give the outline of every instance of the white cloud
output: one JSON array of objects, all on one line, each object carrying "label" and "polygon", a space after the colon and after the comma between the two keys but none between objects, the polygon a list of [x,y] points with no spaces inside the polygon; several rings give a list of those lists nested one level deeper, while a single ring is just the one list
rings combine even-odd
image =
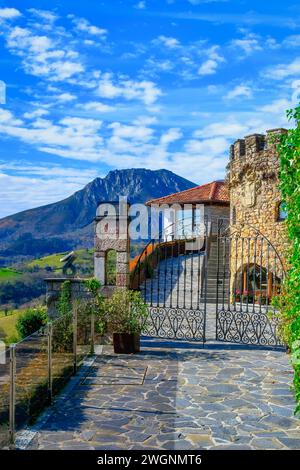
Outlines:
[{"label": "white cloud", "polygon": [[34,8],[30,8],[28,11],[38,17],[38,18],[50,23],[54,23],[58,18],[58,16],[51,11],[46,10],[42,10]]},{"label": "white cloud", "polygon": [[81,105],[85,110],[89,111],[93,111],[103,113],[114,111],[115,107],[99,102],[94,101],[96,102],[94,102],[89,102],[84,104],[83,106]]},{"label": "white cloud", "polygon": [[263,106],[260,109],[262,112],[276,114],[280,114],[284,115],[286,110],[291,107],[291,102],[286,99],[282,98],[280,99],[275,100],[271,103]]},{"label": "white cloud", "polygon": [[202,63],[198,70],[198,74],[202,76],[215,74],[219,65],[220,64],[225,61],[224,57],[219,54],[219,46],[216,45],[211,47],[206,51],[207,56],[208,54],[208,59]]},{"label": "white cloud", "polygon": [[3,19],[10,19],[15,18],[21,16],[21,15],[20,11],[14,8],[0,8],[0,18]]},{"label": "white cloud", "polygon": [[250,87],[246,85],[242,85],[242,84],[236,86],[226,94],[224,98],[227,100],[233,100],[233,99],[242,97],[251,98],[252,96],[252,91]]},{"label": "white cloud", "polygon": [[[51,167],[35,166],[37,167],[26,165],[20,161],[15,163],[0,165],[0,199],[6,203],[1,205],[0,212],[0,217],[4,217],[13,213],[57,201],[69,196],[81,188],[97,176],[97,170],[90,170],[55,166]],[[15,174],[6,174],[13,169]],[[22,193],[22,198],[19,197]]]},{"label": "white cloud", "polygon": [[84,68],[77,58],[78,54],[67,46],[66,50],[57,48],[56,42],[46,36],[35,35],[28,28],[14,27],[9,32],[7,39],[7,46],[11,52],[22,58],[22,62],[26,73],[34,75],[44,77],[51,81],[62,81],[80,73],[84,71]]},{"label": "white cloud", "polygon": [[99,97],[100,96],[108,99],[123,98],[126,100],[131,100],[135,99],[139,100],[143,102],[147,105],[151,105],[156,102],[161,93],[160,89],[157,88],[154,82],[144,80],[139,82],[127,79],[114,80],[111,74],[107,73],[102,76],[99,83],[98,90]]},{"label": "white cloud", "polygon": [[[93,36],[98,36],[102,37],[107,35],[107,30],[103,28],[100,28],[89,23],[86,19],[82,18],[77,18],[73,17],[73,21],[76,26],[77,30],[81,32],[85,32]],[[69,16],[72,17],[72,15]]]},{"label": "white cloud", "polygon": [[263,73],[264,76],[275,80],[280,80],[289,77],[298,76],[300,73],[300,57],[298,57],[288,64],[282,64],[276,65],[272,67],[267,68]]},{"label": "white cloud", "polygon": [[300,34],[296,34],[298,35],[291,35],[285,38],[282,43],[283,45],[284,46],[290,48],[298,48],[300,45]]},{"label": "white cloud", "polygon": [[240,123],[236,121],[226,121],[224,122],[219,122],[210,124],[194,132],[194,137],[199,138],[221,137],[232,138],[238,138],[238,136],[243,136],[249,130],[248,126]]},{"label": "white cloud", "polygon": [[140,116],[132,122],[134,123],[132,124],[137,125],[147,126],[151,125],[156,124],[158,120],[157,119],[155,116]]},{"label": "white cloud", "polygon": [[31,112],[27,112],[23,114],[24,118],[29,119],[33,119],[47,115],[50,112],[45,109],[41,108],[39,108]]},{"label": "white cloud", "polygon": [[125,139],[132,139],[136,141],[143,142],[147,142],[152,139],[153,130],[150,128],[143,125],[125,125],[118,122],[114,122],[107,126],[113,130],[113,137]]},{"label": "white cloud", "polygon": [[160,35],[158,38],[153,41],[156,44],[161,44],[168,48],[172,49],[177,48],[180,46],[180,43],[176,38],[164,36],[165,35]]},{"label": "white cloud", "polygon": [[240,39],[235,39],[231,41],[231,45],[235,48],[240,48],[246,55],[250,55],[252,53],[256,51],[261,51],[263,48],[259,41],[258,37],[254,34],[250,33],[244,38]]},{"label": "white cloud", "polygon": [[76,96],[70,93],[66,92],[65,93],[61,93],[61,94],[56,96],[55,98],[59,101],[63,102],[67,102],[74,101],[76,98]]},{"label": "white cloud", "polygon": [[292,91],[293,89],[291,100],[291,105],[293,106],[299,103],[300,99],[300,80],[298,79],[294,80],[292,80],[292,82],[290,84]]},{"label": "white cloud", "polygon": [[1,127],[1,123],[6,123],[10,125],[15,126],[22,125],[22,120],[18,119],[16,119],[10,111],[2,108],[0,108],[0,125]]},{"label": "white cloud", "polygon": [[199,75],[208,75],[215,74],[218,66],[218,62],[212,59],[208,59],[207,61],[203,62],[203,64],[199,67],[198,72]]},{"label": "white cloud", "polygon": [[159,71],[169,72],[174,69],[175,65],[171,60],[163,60],[161,61],[153,58],[149,58],[151,59],[148,59],[147,64],[149,67],[153,67],[153,69],[155,69]]},{"label": "white cloud", "polygon": [[99,131],[102,125],[102,121],[95,119],[87,119],[75,117],[65,117],[55,124],[50,120],[44,119],[40,117],[25,127],[21,120],[16,119],[7,111],[0,111],[0,133],[12,137],[16,138],[28,144],[35,146],[36,149],[48,153],[78,160],[96,161],[101,160],[101,151],[103,147],[103,138],[99,135]]},{"label": "white cloud", "polygon": [[185,147],[187,152],[193,153],[197,153],[211,155],[221,154],[228,150],[228,139],[221,137],[216,137],[199,140],[192,139],[187,142]]},{"label": "white cloud", "polygon": [[161,145],[166,147],[170,144],[180,139],[183,135],[180,129],[178,128],[170,128],[166,133],[162,135],[160,139],[160,143]]},{"label": "white cloud", "polygon": [[136,4],[133,6],[137,9],[145,9],[146,7],[146,2],[143,0],[141,1],[140,1]]}]

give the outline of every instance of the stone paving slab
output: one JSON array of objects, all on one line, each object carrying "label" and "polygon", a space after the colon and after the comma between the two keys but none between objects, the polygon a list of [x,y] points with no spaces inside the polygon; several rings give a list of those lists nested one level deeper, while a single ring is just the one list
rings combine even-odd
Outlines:
[{"label": "stone paving slab", "polygon": [[62,405],[54,405],[52,414],[29,445],[33,449],[102,449],[106,450],[121,449],[178,449],[188,450],[213,449],[300,449],[300,420],[292,416],[295,404],[290,386],[292,381],[292,372],[288,357],[283,351],[255,349],[226,344],[210,343],[203,350],[195,343],[145,339],[142,343],[142,353],[130,356],[114,355],[110,346],[106,346],[86,374],[93,381],[81,380],[67,397]]}]

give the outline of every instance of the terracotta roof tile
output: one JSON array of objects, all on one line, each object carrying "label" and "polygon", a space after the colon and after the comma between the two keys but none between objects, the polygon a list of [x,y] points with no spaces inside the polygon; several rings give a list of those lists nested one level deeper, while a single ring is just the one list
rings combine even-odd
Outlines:
[{"label": "terracotta roof tile", "polygon": [[183,191],[179,192],[163,197],[151,200],[146,203],[147,205],[158,204],[190,203],[212,203],[228,205],[229,203],[229,192],[228,187],[226,183],[222,181],[215,181],[210,183],[199,186]]}]

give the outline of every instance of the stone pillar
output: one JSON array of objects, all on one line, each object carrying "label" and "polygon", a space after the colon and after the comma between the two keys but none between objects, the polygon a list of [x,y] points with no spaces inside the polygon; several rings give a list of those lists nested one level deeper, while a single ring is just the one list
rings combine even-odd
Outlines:
[{"label": "stone pillar", "polygon": [[[103,203],[98,206],[95,222],[95,243],[94,274],[104,287],[104,293],[108,292],[115,287],[125,288],[129,287],[129,258],[130,254],[129,225],[129,219],[128,215],[129,209],[126,199],[120,199],[120,202]],[[116,286],[107,286],[106,273],[107,252],[111,250],[116,250]]]}]

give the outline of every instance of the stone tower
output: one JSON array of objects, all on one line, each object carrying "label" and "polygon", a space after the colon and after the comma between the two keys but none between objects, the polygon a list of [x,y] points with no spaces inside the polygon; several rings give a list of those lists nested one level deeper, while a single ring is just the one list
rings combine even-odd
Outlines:
[{"label": "stone tower", "polygon": [[286,215],[285,206],[282,200],[279,185],[279,176],[280,162],[278,153],[276,149],[276,136],[288,132],[284,129],[275,129],[267,131],[266,135],[258,134],[250,135],[236,141],[230,148],[230,161],[228,167],[227,181],[229,186],[230,200],[230,233],[229,256],[231,300],[238,298],[250,296],[256,302],[270,302],[272,297],[278,294],[286,266],[288,242],[285,219]]},{"label": "stone tower", "polygon": [[239,226],[245,226],[243,235],[248,236],[247,227],[252,226],[270,241],[283,259],[285,257],[287,245],[284,204],[281,198],[279,186],[279,157],[276,151],[276,135],[286,133],[286,129],[274,129],[267,131],[266,135],[260,134],[250,135],[236,141],[230,148],[230,159],[227,178],[230,194],[230,223],[232,232]]}]

